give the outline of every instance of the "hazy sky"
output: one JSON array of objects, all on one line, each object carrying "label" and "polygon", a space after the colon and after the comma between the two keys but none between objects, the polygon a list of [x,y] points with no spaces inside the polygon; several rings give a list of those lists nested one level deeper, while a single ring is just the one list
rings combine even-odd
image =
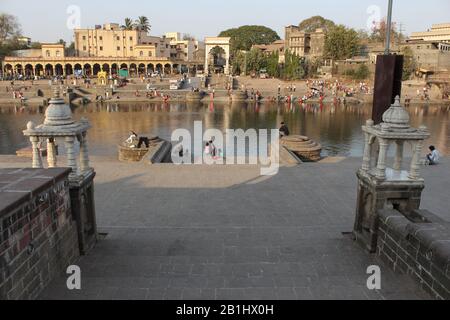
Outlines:
[{"label": "hazy sky", "polygon": [[[298,23],[302,20],[314,15],[321,15],[336,22],[359,29],[367,28],[367,24],[374,20],[377,15],[382,17],[386,16],[388,0],[269,0],[228,0],[224,1],[210,0],[146,0],[108,0],[30,0],[26,1],[10,0],[0,0],[0,12],[5,12],[17,16],[22,26],[23,34],[30,37],[35,41],[54,42],[61,38],[72,41],[72,30],[67,27],[67,21],[78,21],[67,11],[73,5],[79,8],[81,27],[90,27],[107,22],[122,22],[125,17],[134,18],[142,14],[148,17],[152,26],[151,34],[158,35],[174,31],[191,34],[201,39],[206,36],[216,36],[221,30],[247,24],[265,25],[277,31],[280,37],[284,37],[284,26]],[[450,0],[394,0],[393,20],[403,24],[404,32],[423,31],[431,27],[433,23],[450,22]]]}]

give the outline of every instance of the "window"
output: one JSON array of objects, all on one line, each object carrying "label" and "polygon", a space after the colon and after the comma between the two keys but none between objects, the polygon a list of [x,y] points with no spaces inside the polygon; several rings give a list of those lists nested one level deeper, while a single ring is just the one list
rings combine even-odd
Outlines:
[{"label": "window", "polygon": [[86,36],[82,36],[82,39],[85,40],[86,40]]},{"label": "window", "polygon": [[60,52],[58,49],[56,52],[56,57],[60,57]]},{"label": "window", "polygon": [[168,46],[170,45],[166,44],[166,48],[170,47]]},{"label": "window", "polygon": [[130,35],[129,40],[132,41],[133,39],[132,35],[131,37]]},{"label": "window", "polygon": [[100,51],[103,51],[103,47],[101,45],[99,48]]},{"label": "window", "polygon": [[117,35],[116,40],[120,41],[120,36],[118,36]]},{"label": "window", "polygon": [[87,50],[86,46],[83,46],[83,51],[86,51]]},{"label": "window", "polygon": [[103,39],[103,37],[101,36],[99,36],[99,40],[102,41]]},{"label": "window", "polygon": [[117,46],[117,51],[120,51],[120,46]]},{"label": "window", "polygon": [[46,50],[46,57],[50,57],[50,51],[48,50]]},{"label": "window", "polygon": [[131,51],[133,51],[133,47],[131,45],[129,49]]},{"label": "window", "polygon": [[150,50],[148,53],[149,57],[152,57],[152,52]]},{"label": "window", "polygon": [[144,51],[140,51],[139,55],[142,57],[144,53],[142,52]]}]

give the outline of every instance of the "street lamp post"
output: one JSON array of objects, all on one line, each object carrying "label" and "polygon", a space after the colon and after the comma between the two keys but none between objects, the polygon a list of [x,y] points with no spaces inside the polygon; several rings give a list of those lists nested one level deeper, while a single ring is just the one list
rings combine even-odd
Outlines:
[{"label": "street lamp post", "polygon": [[392,18],[392,14],[393,0],[389,0],[388,5],[387,25],[386,26],[386,42],[385,53],[386,55],[390,54],[390,46],[391,38]]}]

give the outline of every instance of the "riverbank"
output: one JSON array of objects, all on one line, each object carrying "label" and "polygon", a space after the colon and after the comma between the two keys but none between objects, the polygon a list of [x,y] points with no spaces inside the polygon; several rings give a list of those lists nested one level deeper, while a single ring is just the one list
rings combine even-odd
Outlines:
[{"label": "riverbank", "polygon": [[[42,295],[42,299],[250,299],[357,299],[431,299],[406,275],[395,274],[377,259],[365,252],[342,232],[352,231],[357,192],[355,172],[361,164],[361,158],[348,158],[335,163],[305,164],[290,168],[281,168],[280,173],[273,177],[260,177],[258,166],[189,166],[125,164],[109,157],[92,157],[92,165],[97,173],[95,181],[95,198],[98,229],[104,235],[93,251],[76,262],[82,268],[83,280],[82,289],[75,292],[66,290],[66,277],[58,277]],[[422,168],[426,184],[422,206],[446,219],[450,218],[445,190],[450,177],[450,160],[444,158],[441,166]],[[381,290],[373,291],[367,289],[367,268],[371,265],[380,265],[384,283]],[[29,162],[9,161],[0,155],[0,167],[29,166]]]},{"label": "riverbank", "polygon": [[[191,87],[180,90],[169,90],[169,78],[162,81],[153,80],[150,84],[152,90],[148,91],[147,84],[138,79],[132,79],[125,87],[113,89],[108,95],[109,86],[99,86],[94,83],[90,85],[64,85],[63,87],[72,91],[71,102],[75,105],[82,105],[88,102],[96,102],[100,100],[107,102],[124,102],[128,103],[147,102],[161,103],[166,102],[191,102],[187,95],[192,91]],[[250,96],[252,91],[260,93],[262,98],[257,102],[262,103],[272,103],[278,95],[278,87],[282,98],[292,96],[294,104],[302,104],[301,98],[309,93],[311,86],[305,80],[297,81],[283,81],[275,79],[253,79],[249,77],[236,77],[236,84],[235,91],[244,89],[248,91],[249,98],[238,102],[254,103]],[[20,106],[33,105],[45,105],[53,93],[48,81],[41,80],[36,82],[24,81],[17,81],[13,89],[22,93],[24,100],[18,98],[14,99],[10,83],[6,81],[0,82],[0,108],[10,105]],[[438,92],[431,91],[429,101],[418,97],[416,91],[424,84],[420,81],[413,82],[409,81],[403,83],[403,99],[409,99],[411,105],[425,105],[450,104],[450,100],[444,100],[440,98]],[[232,102],[229,91],[224,89],[223,78],[213,79],[210,88],[202,89],[203,93],[200,100],[196,99],[196,102],[208,103],[212,102],[223,103]],[[356,91],[352,97],[345,97],[345,104],[360,104],[373,102],[373,94],[359,93],[356,89],[359,84],[354,81],[347,81],[342,84]],[[304,103],[309,104],[328,103],[344,103],[344,98],[341,93],[335,98],[329,89],[325,88],[323,99],[315,98],[310,98]],[[199,85],[198,78],[191,78],[194,80],[184,86]],[[153,96],[147,98],[147,92],[151,92]],[[69,103],[69,95],[65,98]],[[214,97],[211,95],[214,90]],[[280,102],[284,103],[285,99]]]}]

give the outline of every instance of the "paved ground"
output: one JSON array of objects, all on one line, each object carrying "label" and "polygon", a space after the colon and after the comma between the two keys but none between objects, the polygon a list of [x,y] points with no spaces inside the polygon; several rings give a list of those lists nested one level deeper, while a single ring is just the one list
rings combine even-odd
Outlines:
[{"label": "paved ground", "polygon": [[[57,278],[42,295],[42,299],[298,299],[429,299],[408,277],[394,274],[382,265],[382,291],[369,291],[366,287],[366,270],[369,265],[380,264],[341,233],[352,231],[356,198],[356,172],[361,159],[347,159],[337,163],[305,164],[290,168],[282,168],[277,176],[269,178],[258,178],[258,168],[248,166],[232,167],[193,167],[154,166],[122,164],[113,160],[93,159],[98,174],[96,181],[96,202],[99,230],[107,235],[90,254],[81,258],[78,263],[82,270],[82,291],[70,293],[65,287],[65,277]],[[450,176],[450,162],[446,158],[440,167],[423,167],[427,185],[422,206],[449,220],[447,187]],[[19,165],[0,158],[0,167]]]}]

